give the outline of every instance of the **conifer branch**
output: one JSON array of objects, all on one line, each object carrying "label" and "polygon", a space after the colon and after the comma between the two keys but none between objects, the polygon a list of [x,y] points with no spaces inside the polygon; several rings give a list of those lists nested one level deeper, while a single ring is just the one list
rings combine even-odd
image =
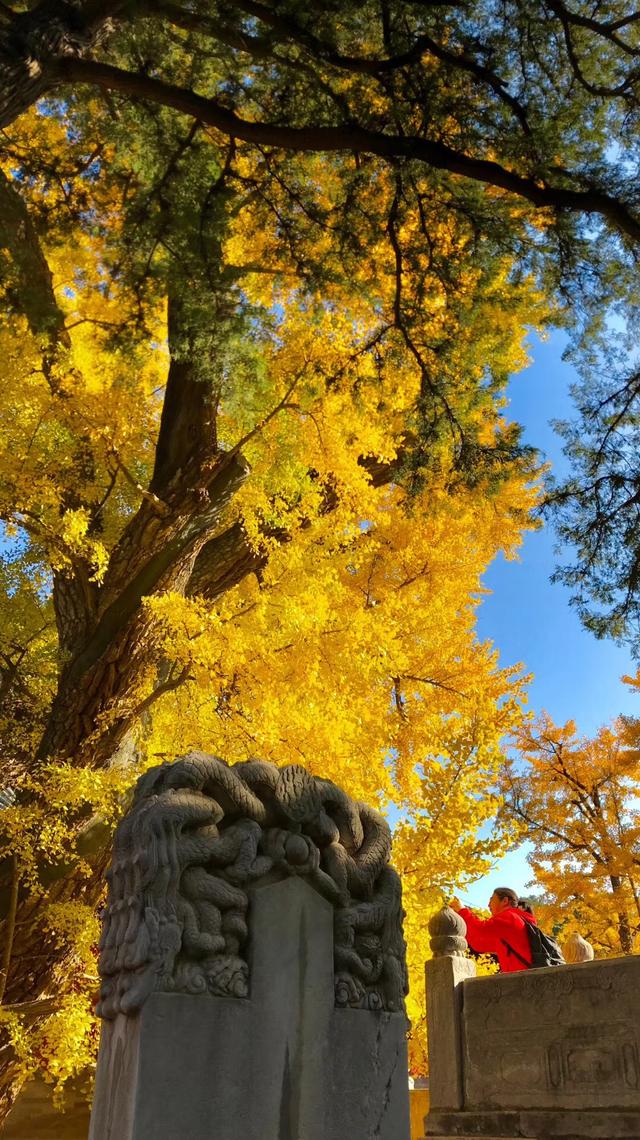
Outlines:
[{"label": "conifer branch", "polygon": [[390,160],[404,158],[422,162],[433,168],[503,190],[532,204],[535,208],[598,216],[635,242],[640,242],[640,223],[623,202],[596,187],[580,190],[544,184],[531,176],[523,176],[493,160],[468,155],[441,142],[416,136],[387,134],[352,124],[326,127],[291,127],[267,122],[249,121],[216,101],[158,79],[90,60],[69,59],[60,61],[57,68],[57,78],[60,83],[85,83],[167,106],[217,129],[226,136],[261,145],[298,152],[334,153],[347,152],[377,155]]}]

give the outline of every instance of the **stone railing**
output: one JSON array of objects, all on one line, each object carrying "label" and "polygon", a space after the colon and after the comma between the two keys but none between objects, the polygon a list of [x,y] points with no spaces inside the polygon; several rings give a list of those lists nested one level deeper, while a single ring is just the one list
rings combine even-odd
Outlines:
[{"label": "stone railing", "polygon": [[[446,907],[429,924],[434,958],[426,964],[428,1038],[430,1075],[430,1110],[425,1121],[426,1137],[473,1136],[598,1138],[640,1138],[640,957],[633,956],[478,978],[474,961],[463,956],[466,948],[464,919]],[[585,958],[583,946],[575,951]]]}]

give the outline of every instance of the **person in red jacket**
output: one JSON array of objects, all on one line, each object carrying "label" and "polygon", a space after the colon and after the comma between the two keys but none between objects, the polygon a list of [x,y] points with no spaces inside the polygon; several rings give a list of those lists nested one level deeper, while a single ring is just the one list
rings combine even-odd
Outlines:
[{"label": "person in red jacket", "polygon": [[496,888],[489,901],[491,918],[482,920],[473,911],[461,904],[459,899],[454,898],[450,905],[465,921],[467,928],[466,938],[472,950],[479,953],[487,953],[497,956],[501,972],[514,972],[528,969],[531,964],[532,958],[526,923],[536,924],[536,920],[529,907],[527,911],[518,905],[518,895],[510,888]]}]

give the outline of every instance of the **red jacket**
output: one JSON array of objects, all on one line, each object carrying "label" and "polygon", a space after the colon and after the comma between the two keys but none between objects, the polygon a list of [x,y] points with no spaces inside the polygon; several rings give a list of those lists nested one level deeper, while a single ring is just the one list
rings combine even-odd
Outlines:
[{"label": "red jacket", "polygon": [[497,955],[501,972],[514,972],[524,970],[528,968],[505,944],[510,946],[530,964],[532,959],[526,923],[537,924],[534,916],[515,907],[508,907],[497,915],[485,920],[479,918],[468,908],[464,907],[458,912],[467,925],[467,940],[471,948],[477,952]]}]

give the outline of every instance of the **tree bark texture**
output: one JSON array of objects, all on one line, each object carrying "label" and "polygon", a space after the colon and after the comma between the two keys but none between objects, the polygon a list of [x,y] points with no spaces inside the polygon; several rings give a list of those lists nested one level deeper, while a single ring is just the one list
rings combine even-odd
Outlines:
[{"label": "tree bark texture", "polygon": [[[633,935],[628,913],[624,906],[622,890],[622,879],[617,875],[611,874],[610,880],[613,896],[613,901],[616,915],[618,935],[621,949],[623,954],[628,954],[632,953],[633,947]],[[620,906],[621,901],[623,905]]]},{"label": "tree bark texture", "polygon": [[[223,455],[206,491],[207,502],[194,507],[191,487],[184,488],[182,503],[172,502],[161,516],[146,501],[122,537],[106,578],[95,624],[61,675],[58,690],[40,749],[40,760],[52,755],[102,767],[117,747],[136,712],[129,701],[144,659],[148,660],[154,637],[154,629],[142,607],[143,597],[168,590],[185,593],[195,559],[247,475],[246,465],[236,456],[227,461]],[[96,726],[106,717],[109,727],[95,739]],[[130,575],[125,576],[125,561]]]},{"label": "tree bark texture", "polygon": [[121,1],[105,0],[101,5],[92,0],[75,3],[64,0],[43,0],[29,11],[10,13],[5,9],[0,16],[0,126],[7,126],[55,86],[59,61],[71,57],[78,57],[96,47],[113,30],[115,17],[125,6]]}]

